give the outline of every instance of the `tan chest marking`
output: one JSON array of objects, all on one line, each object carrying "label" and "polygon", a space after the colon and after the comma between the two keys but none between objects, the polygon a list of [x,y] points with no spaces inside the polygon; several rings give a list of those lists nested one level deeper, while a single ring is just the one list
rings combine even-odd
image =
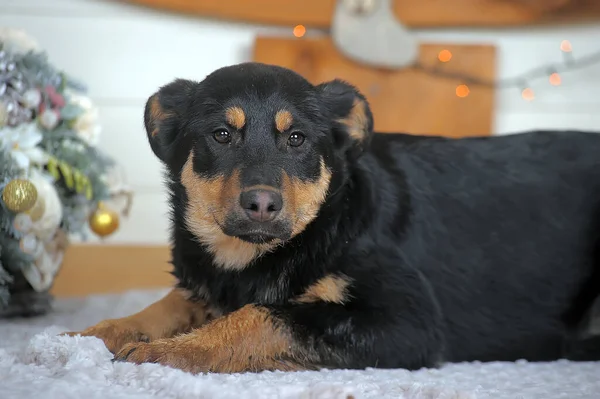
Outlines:
[{"label": "tan chest marking", "polygon": [[348,289],[352,281],[347,276],[337,275],[327,275],[308,287],[303,294],[294,299],[294,302],[301,303],[330,302],[330,303],[343,304],[349,300],[349,294]]}]

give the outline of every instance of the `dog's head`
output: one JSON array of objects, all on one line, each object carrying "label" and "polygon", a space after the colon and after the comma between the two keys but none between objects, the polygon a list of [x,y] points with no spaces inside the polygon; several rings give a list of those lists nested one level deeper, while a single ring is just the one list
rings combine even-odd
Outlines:
[{"label": "dog's head", "polygon": [[185,214],[186,226],[213,254],[217,265],[230,269],[243,268],[257,257],[300,234],[317,215],[326,198],[341,182],[336,176],[359,157],[368,145],[372,134],[373,119],[365,98],[350,84],[337,80],[314,86],[297,74],[285,68],[256,63],[246,63],[218,69],[200,82],[177,80],[163,87],[148,99],[145,110],[145,125],[152,150],[184,188],[187,196]]}]

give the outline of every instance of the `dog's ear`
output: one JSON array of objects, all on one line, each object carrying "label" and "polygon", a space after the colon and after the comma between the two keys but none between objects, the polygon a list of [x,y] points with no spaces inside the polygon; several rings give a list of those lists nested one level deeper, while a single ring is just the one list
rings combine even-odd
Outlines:
[{"label": "dog's ear", "polygon": [[196,83],[188,80],[181,79],[177,79],[172,82],[162,87],[147,100],[144,112],[144,122],[148,140],[152,150],[157,157],[164,163],[169,164],[177,143],[183,134],[182,129],[182,120],[189,106]]},{"label": "dog's ear", "polygon": [[348,83],[338,79],[320,84],[317,88],[326,107],[333,120],[333,129],[334,139],[338,148],[349,153],[349,155],[356,157],[360,156],[369,145],[371,139],[373,134],[373,118],[371,110],[366,99],[355,87]]}]

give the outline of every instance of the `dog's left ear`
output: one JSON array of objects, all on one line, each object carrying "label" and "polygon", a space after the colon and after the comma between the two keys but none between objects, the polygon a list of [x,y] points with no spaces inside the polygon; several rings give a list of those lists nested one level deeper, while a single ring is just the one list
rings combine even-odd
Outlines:
[{"label": "dog's left ear", "polygon": [[166,164],[169,165],[175,155],[177,144],[184,135],[181,124],[184,119],[184,115],[191,100],[191,95],[198,84],[190,80],[176,79],[170,83],[161,87],[158,91],[149,97],[146,103],[144,111],[144,121],[147,137],[152,150],[157,157]]},{"label": "dog's left ear", "polygon": [[319,93],[329,112],[333,119],[334,124],[333,133],[336,144],[340,149],[349,153],[349,155],[356,157],[360,156],[368,147],[373,134],[373,118],[371,110],[365,97],[352,85],[339,79],[336,79],[316,86]]}]

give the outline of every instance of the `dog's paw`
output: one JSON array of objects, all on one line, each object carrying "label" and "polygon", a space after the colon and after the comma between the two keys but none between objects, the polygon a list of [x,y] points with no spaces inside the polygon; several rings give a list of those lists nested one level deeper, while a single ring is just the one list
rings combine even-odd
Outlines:
[{"label": "dog's paw", "polygon": [[172,339],[163,339],[148,343],[141,342],[126,344],[114,357],[114,361],[122,361],[136,364],[149,363],[155,363],[193,373],[208,371],[205,362],[199,360],[203,358],[201,351],[197,347]]},{"label": "dog's paw", "polygon": [[140,342],[142,343],[151,341],[149,336],[142,331],[134,322],[126,319],[114,319],[112,320],[106,320],[101,322],[96,325],[79,332],[67,332],[62,335],[74,336],[78,335],[85,336],[93,336],[102,340],[107,348],[112,354],[116,353],[127,344]]},{"label": "dog's paw", "polygon": [[153,344],[149,343],[140,342],[136,343],[129,343],[123,346],[115,355],[113,361],[124,361],[137,364],[148,363],[157,363],[160,359],[164,358],[167,352],[165,346],[158,343]]}]

